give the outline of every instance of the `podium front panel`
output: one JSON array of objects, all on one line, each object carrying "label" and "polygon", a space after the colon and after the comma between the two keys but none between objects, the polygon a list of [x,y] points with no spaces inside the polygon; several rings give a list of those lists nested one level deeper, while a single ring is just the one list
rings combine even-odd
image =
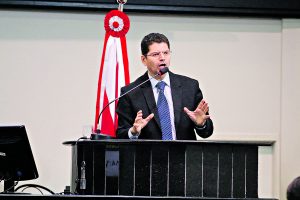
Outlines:
[{"label": "podium front panel", "polygon": [[[216,198],[257,198],[258,166],[258,144],[205,142],[169,141],[109,140],[107,141],[80,141],[75,143],[71,143],[73,149],[71,191],[78,194],[99,195],[151,196],[201,197]],[[85,162],[85,168],[86,188],[82,189],[79,184],[82,179],[82,163]]]},{"label": "podium front panel", "polygon": [[218,152],[218,145],[213,144],[211,145],[204,145],[203,148],[203,164],[202,162],[203,168],[203,178],[202,176],[203,182],[203,197],[218,197],[219,181],[218,182],[219,172],[219,165],[218,159],[219,161]]},{"label": "podium front panel", "polygon": [[[150,185],[151,177],[150,172],[151,152],[151,148],[148,147],[150,146],[144,145],[136,145],[135,157],[134,164],[134,168],[135,172],[134,177],[134,195],[139,196],[150,196]],[[127,166],[123,166],[121,167],[125,167]]]},{"label": "podium front panel", "polygon": [[185,196],[185,184],[186,186],[185,179],[186,181],[185,172],[185,150],[186,146],[184,145],[171,145],[169,148],[169,170],[168,174],[169,178],[169,184],[168,188],[169,188],[168,196]]},{"label": "podium front panel", "polygon": [[133,145],[120,145],[120,165],[119,190],[119,194],[122,195],[129,196],[133,196],[134,194],[134,176],[135,170],[134,172],[135,152],[135,146]]},{"label": "podium front panel", "polygon": [[195,197],[203,197],[203,183],[202,179],[203,175],[203,151],[202,146],[204,145],[189,145],[187,146],[186,147],[186,196]]},{"label": "podium front panel", "polygon": [[232,190],[232,173],[233,173],[232,169],[232,165],[233,159],[232,161],[233,155],[233,151],[232,146],[228,145],[220,145],[219,148],[219,185],[223,187],[219,187],[219,192],[218,197],[220,198],[233,197]]},{"label": "podium front panel", "polygon": [[152,146],[152,150],[151,161],[152,159],[151,166],[152,166],[151,173],[152,171],[151,178],[151,196],[167,196],[168,194],[168,146],[163,144],[155,144],[153,145]]}]

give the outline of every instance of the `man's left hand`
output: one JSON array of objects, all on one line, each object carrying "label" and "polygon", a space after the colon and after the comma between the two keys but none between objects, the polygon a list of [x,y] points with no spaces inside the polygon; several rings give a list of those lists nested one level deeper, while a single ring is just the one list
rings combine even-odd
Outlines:
[{"label": "man's left hand", "polygon": [[210,118],[209,114],[208,116],[207,114],[209,109],[208,104],[205,100],[201,100],[201,101],[197,107],[194,111],[190,111],[188,108],[184,107],[184,110],[191,120],[198,126],[204,126],[206,122],[206,120]]}]

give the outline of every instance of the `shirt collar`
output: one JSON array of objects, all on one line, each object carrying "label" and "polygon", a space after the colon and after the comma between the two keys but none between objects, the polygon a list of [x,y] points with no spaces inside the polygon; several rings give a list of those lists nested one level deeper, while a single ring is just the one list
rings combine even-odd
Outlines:
[{"label": "shirt collar", "polygon": [[[168,71],[165,75],[165,76],[161,81],[163,81],[167,84],[166,85],[170,87],[170,79]],[[161,80],[155,80],[157,79],[154,78],[150,79],[150,81],[153,89],[154,88],[155,88],[157,83],[160,82],[160,81]],[[148,77],[151,78],[151,76],[148,72]]]}]

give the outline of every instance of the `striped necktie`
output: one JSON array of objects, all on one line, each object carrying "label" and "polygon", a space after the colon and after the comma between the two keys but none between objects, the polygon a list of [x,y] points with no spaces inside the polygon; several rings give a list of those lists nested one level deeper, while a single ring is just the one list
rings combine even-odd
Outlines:
[{"label": "striped necktie", "polygon": [[166,85],[166,83],[162,81],[161,81],[155,86],[158,88],[159,92],[157,103],[158,112],[161,126],[162,134],[162,140],[172,140],[172,131],[171,124],[170,113],[168,103],[166,98],[164,94],[164,89]]}]

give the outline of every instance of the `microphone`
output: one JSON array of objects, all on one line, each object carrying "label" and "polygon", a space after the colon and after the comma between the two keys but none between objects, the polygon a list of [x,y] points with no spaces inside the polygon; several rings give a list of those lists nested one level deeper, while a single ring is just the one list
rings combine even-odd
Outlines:
[{"label": "microphone", "polygon": [[86,164],[85,161],[82,161],[81,166],[81,171],[80,169],[81,173],[80,180],[79,179],[80,183],[80,189],[82,193],[86,188],[86,181],[85,172],[85,168]]},{"label": "microphone", "polygon": [[[147,82],[158,76],[160,76],[168,72],[169,70],[169,68],[167,67],[163,67],[165,68],[161,68],[158,73],[141,83],[134,87],[118,97],[111,101],[103,108],[98,117],[98,125],[99,123],[100,117],[101,117],[104,110],[112,103],[120,99],[121,98],[134,90]],[[96,133],[98,133],[98,134],[102,131],[98,129],[98,128],[97,126]]]}]

